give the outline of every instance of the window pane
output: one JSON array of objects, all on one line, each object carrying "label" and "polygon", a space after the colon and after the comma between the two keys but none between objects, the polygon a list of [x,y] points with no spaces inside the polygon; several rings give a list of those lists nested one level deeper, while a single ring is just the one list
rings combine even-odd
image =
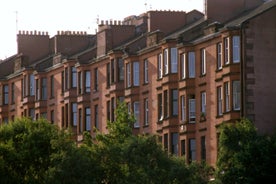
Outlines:
[{"label": "window pane", "polygon": [[222,67],[222,43],[218,43],[217,46],[217,69],[221,69]]},{"label": "window pane", "polygon": [[162,54],[159,54],[158,57],[158,77],[159,79],[162,78],[163,72],[163,67],[162,58]]},{"label": "window pane", "polygon": [[233,36],[233,62],[236,63],[240,62],[240,36]]},{"label": "window pane", "polygon": [[139,112],[139,102],[134,102],[133,106],[134,104],[134,114],[135,120],[134,127],[136,128],[140,127],[140,123]]},{"label": "window pane", "polygon": [[178,90],[172,90],[172,115],[174,116],[178,115]]},{"label": "window pane", "polygon": [[164,73],[165,75],[168,74],[169,71],[168,66],[168,49],[165,49],[163,54],[164,54],[163,60],[164,64]]},{"label": "window pane", "polygon": [[171,54],[170,52],[171,56],[171,62],[170,60],[171,64],[171,73],[177,73],[178,67],[177,52],[178,54],[177,49],[178,48],[171,48]]},{"label": "window pane", "polygon": [[71,87],[77,87],[77,71],[76,67],[71,67]]},{"label": "window pane", "polygon": [[91,129],[91,109],[89,108],[85,108],[85,119],[86,123],[85,121],[86,125],[85,123],[86,127],[85,126],[86,130],[86,131],[90,131]]},{"label": "window pane", "polygon": [[144,83],[148,83],[148,60],[146,60],[148,59],[144,60]]},{"label": "window pane", "polygon": [[181,78],[184,79],[186,78],[186,54],[182,54],[181,57]]},{"label": "window pane", "polygon": [[196,103],[195,99],[189,99],[189,121],[190,123],[194,123],[195,122],[196,114]]},{"label": "window pane", "polygon": [[240,81],[233,81],[233,106],[234,110],[240,110]]},{"label": "window pane", "polygon": [[133,85],[135,86],[139,86],[139,62],[134,62],[133,65]]},{"label": "window pane", "polygon": [[201,75],[207,74],[206,73],[206,50],[205,49],[201,49]]},{"label": "window pane", "polygon": [[35,94],[35,78],[33,74],[31,74],[30,77],[30,96],[34,96]]},{"label": "window pane", "polygon": [[86,93],[90,92],[91,88],[90,89],[91,85],[91,72],[89,71],[85,71],[85,92],[88,92]]},{"label": "window pane", "polygon": [[190,52],[188,53],[189,65],[189,78],[194,78],[195,76],[195,53],[194,52]]}]

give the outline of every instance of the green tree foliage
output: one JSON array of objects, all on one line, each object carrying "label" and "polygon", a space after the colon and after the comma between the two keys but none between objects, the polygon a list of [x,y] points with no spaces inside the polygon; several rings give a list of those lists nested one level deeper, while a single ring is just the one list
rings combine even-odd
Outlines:
[{"label": "green tree foliage", "polygon": [[153,135],[140,135],[136,136],[132,134],[132,129],[134,121],[133,116],[128,114],[125,102],[117,105],[117,108],[115,113],[116,117],[116,122],[108,122],[108,126],[109,134],[98,133],[95,140],[94,139],[95,144],[91,144],[92,141],[84,141],[89,143],[90,149],[94,152],[93,154],[100,163],[99,163],[103,171],[103,183],[122,184],[127,184],[131,183],[140,184],[150,184],[161,183],[172,184],[189,183],[193,184],[200,183],[207,183],[208,179],[204,174],[195,175],[194,171],[200,171],[203,173],[208,173],[210,169],[204,168],[198,164],[193,164],[193,166],[187,166],[182,158],[173,157],[167,154],[157,140],[157,137]]},{"label": "green tree foliage", "polygon": [[132,134],[132,129],[135,118],[127,112],[127,108],[125,103],[119,103],[115,111],[116,118],[116,122],[108,122],[108,134],[97,132],[95,137],[91,137],[90,133],[84,132],[84,140],[81,145],[77,145],[74,140],[69,130],[61,130],[44,119],[33,121],[27,118],[18,119],[0,127],[0,183],[18,183],[23,184],[50,183],[57,184],[61,183],[88,184],[98,183],[113,184],[154,184],[158,183],[175,184],[189,183],[190,184],[204,184],[208,182],[208,177],[211,170],[207,165],[194,163],[186,166],[184,158],[175,157],[165,152],[155,135],[140,135],[136,136]]},{"label": "green tree foliage", "polygon": [[0,127],[0,183],[61,183],[93,183],[94,174],[91,174],[87,169],[94,171],[94,163],[87,151],[82,149],[78,149],[70,133],[59,129],[44,119],[41,119],[37,121],[33,121],[27,118],[22,118],[8,124]]},{"label": "green tree foliage", "polygon": [[275,136],[270,136],[258,135],[255,127],[250,121],[246,119],[242,119],[241,121],[234,124],[225,124],[221,127],[221,131],[219,142],[219,154],[218,158],[217,167],[216,177],[217,181],[226,184],[235,183],[239,184],[248,183],[267,183],[264,181],[272,181],[276,179],[276,172],[275,168],[276,164],[276,141]]}]

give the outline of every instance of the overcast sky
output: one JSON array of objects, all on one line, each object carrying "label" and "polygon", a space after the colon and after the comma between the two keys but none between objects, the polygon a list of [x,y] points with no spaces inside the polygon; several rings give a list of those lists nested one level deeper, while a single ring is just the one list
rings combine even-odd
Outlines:
[{"label": "overcast sky", "polygon": [[17,53],[16,36],[17,30],[34,31],[34,30],[48,32],[51,36],[55,35],[58,31],[64,31],[68,30],[73,31],[85,31],[90,34],[94,34],[97,27],[96,21],[98,17],[101,20],[122,20],[126,17],[132,15],[139,15],[150,10],[171,10],[184,11],[188,12],[194,9],[196,9],[203,12],[203,0],[115,0],[37,0],[0,0],[0,21],[1,25],[0,32],[0,59],[4,59]]}]

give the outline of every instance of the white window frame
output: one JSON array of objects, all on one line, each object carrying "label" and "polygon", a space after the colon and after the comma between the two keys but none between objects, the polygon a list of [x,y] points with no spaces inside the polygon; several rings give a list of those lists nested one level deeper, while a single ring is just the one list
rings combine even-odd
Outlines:
[{"label": "white window frame", "polygon": [[158,55],[158,79],[161,79],[163,76],[163,58],[161,53],[159,54]]},{"label": "white window frame", "polygon": [[168,56],[169,55],[168,50],[168,48],[167,48],[165,49],[164,49],[163,53],[164,57],[163,55],[164,69],[164,73],[166,76],[169,72]]},{"label": "white window frame", "polygon": [[205,75],[206,73],[206,49],[204,48],[200,50],[201,54],[201,75]]},{"label": "white window frame", "polygon": [[222,69],[222,43],[221,42],[217,44],[217,68],[218,70]]},{"label": "white window frame", "polygon": [[224,38],[224,62],[225,64],[229,64],[230,60],[230,56],[229,43],[229,37],[225,37],[227,38]]},{"label": "white window frame", "polygon": [[186,54],[184,53],[182,54],[181,55],[181,79],[185,79],[186,77]]}]

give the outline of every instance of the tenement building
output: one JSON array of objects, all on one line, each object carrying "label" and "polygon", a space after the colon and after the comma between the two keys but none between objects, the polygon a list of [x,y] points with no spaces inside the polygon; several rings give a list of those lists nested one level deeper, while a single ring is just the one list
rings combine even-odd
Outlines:
[{"label": "tenement building", "polygon": [[276,126],[276,26],[275,22],[276,12],[276,0],[205,0],[205,14],[195,10],[189,12],[175,11],[149,11],[138,16],[130,16],[121,21],[100,21],[96,35],[91,35],[84,32],[58,31],[56,35],[50,37],[47,32],[31,31],[19,31],[17,36],[18,46],[18,53],[0,62],[0,123],[3,124],[18,117],[26,116],[35,119],[43,117],[62,128],[71,128],[75,135],[77,141],[81,142],[83,131],[89,131],[92,136],[94,127],[107,134],[107,121],[115,121],[116,117],[114,113],[118,101],[123,101],[127,104],[128,110],[134,114],[136,120],[133,126],[133,134],[157,134],[163,146],[169,153],[185,157],[188,162],[193,160],[204,161],[215,166],[217,157],[219,126],[222,122],[235,122],[243,117],[249,118],[256,126],[260,134],[269,134],[273,132]]}]

